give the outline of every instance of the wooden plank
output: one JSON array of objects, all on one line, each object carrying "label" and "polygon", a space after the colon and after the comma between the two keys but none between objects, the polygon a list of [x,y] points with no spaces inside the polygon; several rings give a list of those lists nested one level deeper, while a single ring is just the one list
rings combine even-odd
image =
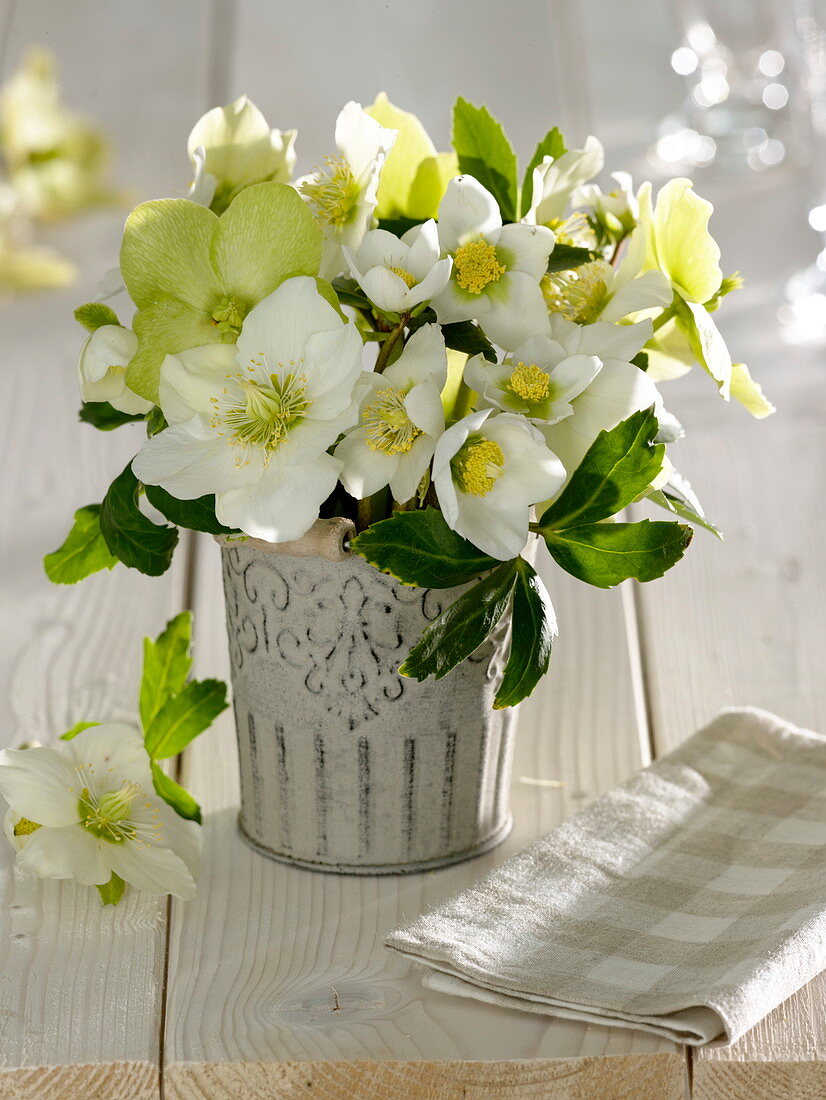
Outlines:
[{"label": "wooden plank", "polygon": [[[80,284],[68,290],[12,302],[0,312],[5,408],[0,435],[0,457],[7,494],[0,518],[5,583],[0,601],[0,744],[12,746],[26,740],[49,741],[79,718],[135,718],[142,635],[157,632],[181,598],[180,580],[172,576],[153,581],[121,568],[71,589],[50,585],[43,572],[40,558],[63,540],[75,508],[100,499],[107,485],[140,445],[139,428],[104,435],[78,423],[74,364],[83,334],[71,317],[74,306],[94,295],[97,279],[116,259],[124,211],[99,212],[50,233],[51,238],[83,268]],[[15,869],[10,851],[3,846],[0,867],[0,1097],[74,1097],[137,1100],[158,1096],[160,1027],[166,940],[166,901],[128,894],[120,907],[103,909],[95,890],[29,878]],[[207,23],[197,0],[180,5],[182,18],[160,35],[167,8],[156,0],[131,9],[86,0],[66,6],[31,0],[16,6],[6,62],[14,66],[28,44],[50,44],[59,56],[68,101],[100,117],[122,154],[120,176],[153,196],[186,186],[185,140],[188,126],[206,102],[206,51],[199,47]],[[145,56],[151,44],[151,74]]]},{"label": "wooden plank", "polygon": [[[741,335],[754,368],[780,410],[771,420],[755,424],[743,413],[709,401],[707,378],[687,378],[681,405],[675,388],[667,403],[690,427],[686,441],[679,444],[679,466],[696,487],[711,517],[723,527],[727,541],[722,545],[700,531],[681,566],[665,579],[639,589],[652,722],[658,753],[666,752],[725,705],[762,705],[805,727],[826,731],[826,683],[822,670],[826,590],[823,569],[826,517],[820,505],[826,468],[823,426],[826,409],[819,356],[782,347],[765,322],[765,299],[758,293],[741,317],[734,317],[732,347]],[[730,1048],[697,1052],[694,1061],[694,1095],[705,1100],[746,1100],[757,1095],[794,1099],[826,1095],[826,1027],[823,1006],[826,996],[826,976],[819,976]]]},{"label": "wooden plank", "polygon": [[[514,781],[515,832],[503,847],[469,863],[425,875],[365,878],[309,873],[266,860],[245,846],[236,831],[237,769],[232,718],[226,717],[185,755],[185,780],[205,805],[205,859],[198,899],[173,907],[164,1081],[167,1098],[305,1095],[311,1087],[326,1096],[385,1097],[402,1087],[410,1097],[477,1095],[567,1096],[590,1081],[595,1095],[623,1095],[616,1082],[623,1081],[628,1095],[656,1076],[658,1097],[683,1096],[684,1062],[678,1047],[643,1033],[541,1017],[442,995],[423,988],[414,967],[382,946],[386,933],[462,887],[640,766],[645,759],[619,595],[586,590],[555,570],[549,578],[564,632],[553,672],[523,711]],[[200,675],[228,675],[217,549],[206,543],[200,560],[195,600],[198,641],[196,659]],[[592,691],[594,667],[613,688],[611,695]],[[521,778],[561,780],[559,789],[521,782]]]}]

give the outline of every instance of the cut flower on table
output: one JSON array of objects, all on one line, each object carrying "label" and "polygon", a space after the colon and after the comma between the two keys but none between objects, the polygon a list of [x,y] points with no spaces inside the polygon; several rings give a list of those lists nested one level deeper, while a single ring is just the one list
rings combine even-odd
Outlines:
[{"label": "cut flower on table", "polygon": [[[595,137],[570,150],[557,127],[549,128],[521,173],[506,131],[487,109],[458,98],[453,111],[453,151],[439,154],[418,119],[380,95],[367,111],[350,101],[337,118],[334,153],[325,164],[291,182],[297,143],[293,131],[274,130],[247,98],[210,112],[197,123],[187,148],[196,176],[190,198],[144,202],[128,219],[121,251],[122,275],[136,315],[123,323],[101,302],[81,305],[76,316],[91,332],[79,360],[83,420],[103,430],[143,419],[148,437],[99,504],[80,507],[66,542],[46,558],[50,577],[65,584],[120,562],[154,576],[170,566],[180,527],[238,539],[300,540],[317,520],[347,519],[357,528],[349,549],[407,586],[468,587],[430,626],[399,671],[420,679],[449,672],[508,615],[521,674],[500,684],[495,706],[511,706],[527,695],[547,668],[555,629],[551,599],[525,555],[541,539],[559,567],[597,588],[657,579],[681,559],[696,526],[718,533],[671,459],[684,430],[665,404],[659,385],[698,364],[711,375],[722,398],[732,396],[757,418],[774,410],[745,365],[732,362],[714,315],[742,280],[724,274],[709,226],[711,207],[685,179],[667,182],[656,195],[621,172],[602,190],[603,149]],[[666,516],[628,521],[622,510],[632,503]]]}]

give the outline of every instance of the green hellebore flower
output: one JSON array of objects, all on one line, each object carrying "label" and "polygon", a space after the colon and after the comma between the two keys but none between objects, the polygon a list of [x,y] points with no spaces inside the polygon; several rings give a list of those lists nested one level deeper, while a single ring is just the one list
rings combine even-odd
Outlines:
[{"label": "green hellebore flower", "polygon": [[322,231],[298,194],[288,185],[265,181],[242,190],[220,217],[206,208],[186,199],[164,199],[140,204],[127,219],[120,255],[121,269],[126,287],[138,310],[132,323],[139,347],[127,370],[127,386],[145,398],[157,404],[159,369],[165,356],[201,345],[235,342],[246,314],[290,275],[317,276],[322,252]]},{"label": "green hellebore flower", "polygon": [[638,192],[639,218],[646,231],[646,267],[659,269],[669,278],[675,291],[687,302],[705,303],[717,293],[724,278],[719,265],[720,249],[708,231],[708,223],[713,210],[712,204],[695,193],[690,179],[679,178],[668,181],[658,192],[656,206],[652,205],[652,188],[650,182],[643,183]]}]

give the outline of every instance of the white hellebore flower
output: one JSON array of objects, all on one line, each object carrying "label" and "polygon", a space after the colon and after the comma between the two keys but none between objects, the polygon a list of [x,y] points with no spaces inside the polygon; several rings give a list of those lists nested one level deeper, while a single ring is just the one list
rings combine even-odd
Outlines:
[{"label": "white hellebore flower", "polygon": [[531,206],[524,220],[529,223],[555,227],[564,217],[573,193],[586,182],[600,173],[604,163],[603,145],[594,137],[589,135],[582,150],[570,150],[555,159],[547,155],[533,170]]},{"label": "white hellebore flower", "polygon": [[612,191],[605,193],[597,184],[586,184],[578,188],[571,196],[571,203],[574,208],[583,207],[588,208],[593,214],[611,233],[618,235],[629,232],[636,226],[639,216],[639,204],[633,189],[632,177],[627,172],[615,172],[610,175],[617,185]]},{"label": "white hellebore flower", "polygon": [[635,412],[655,406],[655,413],[662,409],[661,397],[655,385],[644,371],[630,361],[652,335],[652,321],[646,320],[630,325],[614,325],[600,322],[582,327],[554,315],[551,319],[553,337],[565,350],[568,355],[595,355],[602,361],[602,368],[587,388],[571,401],[573,414],[542,430],[548,446],[559,455],[569,474],[573,472],[600,431],[612,428]]},{"label": "white hellebore flower", "polygon": [[362,288],[369,299],[382,311],[396,313],[405,313],[436,296],[446,287],[453,263],[450,257],[441,260],[436,222],[432,219],[410,229],[400,238],[385,230],[377,229],[367,233],[355,254],[345,246],[343,252],[352,275]]},{"label": "white hellebore flower", "polygon": [[642,271],[646,254],[645,231],[641,226],[634,230],[627,241],[621,262],[616,267],[601,258],[569,270],[548,274],[542,284],[548,309],[568,320],[587,326],[597,320],[617,322],[631,314],[651,308],[671,305],[672,291],[668,278],[657,270]]},{"label": "white hellebore flower", "polygon": [[149,760],[140,732],[132,726],[114,723],[91,727],[56,748],[38,747],[0,752],[0,792],[11,807],[6,817],[6,833],[16,850],[18,866],[43,878],[74,879],[83,885],[104,885],[114,873],[138,889],[156,895],[172,894],[185,900],[194,897],[201,842],[199,827],[182,819],[155,795]]},{"label": "white hellebore flower", "polygon": [[354,325],[346,323],[318,291],[314,278],[296,277],[287,280],[247,315],[236,345],[208,345],[167,356],[161,368],[158,400],[170,427],[147,440],[132,465],[136,476],[146,484],[158,484],[182,500],[215,493],[217,520],[252,536],[275,542],[299,539],[317,518],[320,506],[334,488],[342,464],[325,452],[357,420],[358,408],[352,393],[362,370],[362,340]]},{"label": "white hellebore flower", "polygon": [[187,149],[194,171],[194,179],[188,198],[209,207],[217,193],[221,208],[225,207],[237,191],[254,183],[269,180],[281,183],[290,182],[296,159],[294,144],[297,132],[271,129],[261,111],[244,95],[227,106],[213,108],[196,123],[189,137]]},{"label": "white hellebore flower", "polygon": [[77,364],[77,375],[83,401],[96,402],[108,402],[119,411],[130,414],[140,414],[149,412],[153,404],[130,390],[125,381],[126,368],[137,350],[138,340],[133,331],[118,325],[102,325],[92,332],[82,347]]},{"label": "white hellebore flower", "polygon": [[466,365],[463,377],[468,386],[479,393],[483,406],[524,415],[537,424],[554,423],[573,413],[571,401],[582,393],[598,374],[602,365],[599,357],[579,354],[569,355],[559,343],[545,336],[535,336],[528,339],[501,362],[491,363],[481,355],[473,356]]},{"label": "white hellebore flower", "polygon": [[489,338],[503,348],[512,349],[531,335],[547,330],[546,310],[539,284],[547,270],[548,260],[554,246],[554,234],[544,226],[513,224],[504,226],[496,200],[475,178],[465,175],[450,180],[440,206],[438,230],[441,250],[453,258],[451,278],[444,290],[433,299],[432,305],[441,324],[477,319]]},{"label": "white hellebore flower", "polygon": [[381,374],[365,373],[361,381],[364,391],[359,425],[336,447],[335,457],[343,462],[341,480],[348,492],[359,500],[369,496],[388,484],[395,500],[402,504],[414,496],[433,456],[437,440],[444,430],[444,414],[441,398],[447,375],[447,359],[445,345],[439,326],[431,324],[422,327],[410,337],[399,359]]},{"label": "white hellebore flower", "polygon": [[341,249],[342,244],[352,250],[358,247],[371,224],[377,203],[377,193],[381,170],[398,132],[383,127],[363,111],[360,104],[350,101],[341,111],[336,122],[335,137],[338,155],[326,159],[325,166],[314,173],[298,180],[296,186],[324,230],[325,242],[320,275],[331,280],[345,268]]},{"label": "white hellebore flower", "polygon": [[565,480],[565,468],[544,443],[541,434],[524,417],[506,413],[491,415],[492,409],[472,413],[456,423],[443,434],[437,445],[433,463],[433,480],[441,509],[449,526],[488,555],[503,560],[511,559],[520,553],[527,540],[531,505],[554,496]]}]

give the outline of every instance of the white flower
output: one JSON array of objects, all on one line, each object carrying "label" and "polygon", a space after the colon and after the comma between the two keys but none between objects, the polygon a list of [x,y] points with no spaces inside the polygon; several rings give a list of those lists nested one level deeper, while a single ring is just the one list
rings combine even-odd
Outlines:
[{"label": "white flower", "polygon": [[491,416],[492,409],[472,413],[448,429],[438,441],[433,463],[433,479],[440,506],[449,526],[491,557],[507,560],[519,554],[527,541],[531,505],[556,494],[565,479],[565,468],[544,443],[540,434],[524,417],[506,413]]},{"label": "white flower", "polygon": [[573,414],[558,423],[544,427],[542,431],[548,445],[561,458],[569,474],[573,472],[600,431],[614,427],[633,413],[654,406],[656,411],[662,407],[661,397],[654,384],[644,371],[630,361],[652,335],[652,324],[648,319],[632,325],[614,325],[601,322],[583,327],[569,322],[558,316],[551,316],[553,338],[560,343],[569,355],[595,355],[602,361],[603,367],[590,385],[572,400]]},{"label": "white flower", "polygon": [[188,198],[208,207],[216,197],[222,210],[239,190],[254,183],[269,180],[288,184],[297,159],[294,149],[296,130],[282,131],[270,128],[263,114],[246,96],[242,96],[228,106],[215,108],[206,113],[196,124],[189,137],[187,149],[194,171],[194,179]]},{"label": "white flower", "polygon": [[341,480],[348,492],[359,500],[371,495],[388,483],[395,501],[403,503],[413,497],[427,469],[434,452],[437,440],[444,430],[444,413],[440,395],[446,381],[447,359],[444,340],[438,325],[424,325],[410,337],[399,359],[381,374],[365,373],[362,379],[364,390],[359,424],[336,448],[335,457],[343,462]]},{"label": "white flower", "polygon": [[133,392],[126,384],[126,368],[137,350],[137,338],[131,330],[118,325],[103,325],[92,332],[82,347],[77,364],[78,380],[83,400],[91,402],[109,402],[115,409],[128,414],[146,413],[153,407],[151,403]]},{"label": "white flower", "polygon": [[89,728],[57,748],[38,747],[0,752],[0,791],[11,808],[6,817],[6,833],[16,849],[18,866],[44,878],[73,879],[86,886],[107,884],[113,872],[138,889],[157,895],[172,894],[185,900],[194,896],[200,849],[200,829],[179,817],[154,793],[149,759],[138,729],[114,722]]},{"label": "white flower", "polygon": [[525,415],[535,423],[554,423],[572,414],[573,408],[570,402],[585,390],[600,371],[602,365],[598,356],[577,354],[569,355],[559,343],[545,336],[535,336],[526,341],[501,362],[491,363],[480,354],[471,358],[465,367],[464,379],[468,386],[479,393],[484,406]]},{"label": "white flower", "polygon": [[410,229],[400,238],[384,230],[377,229],[367,233],[356,253],[344,246],[343,252],[352,275],[372,302],[382,311],[396,313],[406,313],[440,293],[448,282],[452,266],[450,257],[441,260],[436,222],[432,219]]},{"label": "white flower", "polygon": [[345,263],[340,247],[357,248],[370,226],[376,206],[379,177],[386,157],[393,145],[397,132],[383,127],[363,111],[360,105],[351,101],[344,106],[337,119],[335,137],[338,155],[327,159],[324,167],[297,181],[296,186],[309,205],[325,232],[325,244],[320,275],[330,279],[342,272]]},{"label": "white flower", "polygon": [[668,306],[672,299],[671,285],[665,275],[655,269],[642,272],[646,253],[645,231],[640,226],[631,233],[623,257],[617,268],[601,258],[570,270],[548,274],[543,282],[543,290],[548,308],[568,320],[587,326],[597,320],[608,321],[619,321],[631,314],[651,308]]},{"label": "white flower", "polygon": [[604,152],[601,144],[595,137],[589,136],[582,150],[570,150],[555,159],[547,155],[533,170],[531,206],[524,220],[531,224],[555,226],[564,216],[573,194],[580,186],[601,172],[604,162]]},{"label": "white flower", "polygon": [[318,291],[314,278],[297,277],[287,280],[247,315],[236,345],[207,345],[166,357],[161,368],[159,402],[170,427],[147,440],[132,465],[137,477],[146,484],[159,484],[182,500],[215,493],[218,521],[255,537],[277,542],[299,539],[317,518],[320,506],[334,488],[342,464],[325,452],[357,420],[358,408],[352,393],[362,370],[362,341],[354,325],[346,323]]},{"label": "white flower", "polygon": [[504,226],[496,200],[476,179],[466,175],[451,180],[440,205],[438,230],[441,250],[453,258],[451,278],[444,290],[432,300],[440,324],[474,319],[479,321],[488,337],[503,348],[511,349],[533,334],[547,331],[546,310],[539,284],[545,274],[554,243],[554,234],[543,226],[512,224]]},{"label": "white flower", "polygon": [[584,207],[589,209],[594,217],[613,235],[618,236],[631,231],[635,226],[639,217],[639,204],[633,189],[632,177],[626,172],[615,172],[610,175],[617,185],[611,192],[605,193],[597,184],[585,184],[576,189],[571,198],[571,203],[574,208]]}]

